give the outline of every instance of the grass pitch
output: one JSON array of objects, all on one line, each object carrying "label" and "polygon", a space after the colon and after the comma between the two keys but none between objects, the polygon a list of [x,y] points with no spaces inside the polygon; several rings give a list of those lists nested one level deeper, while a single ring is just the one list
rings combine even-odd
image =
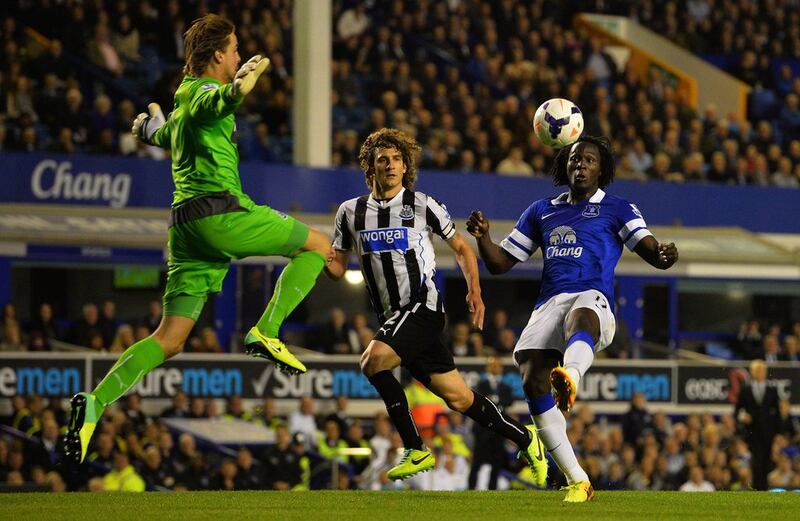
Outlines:
[{"label": "grass pitch", "polygon": [[301,493],[281,492],[204,492],[123,494],[57,493],[0,494],[0,517],[4,520],[46,520],[112,521],[135,520],[157,521],[166,520],[228,520],[239,521],[249,519],[285,521],[360,520],[378,521],[385,520],[412,521],[419,519],[433,521],[494,521],[562,519],[568,521],[591,520],[621,521],[631,519],[662,520],[706,520],[725,521],[733,519],[759,520],[796,519],[800,510],[800,493],[728,492],[703,493],[655,492],[599,492],[592,502],[577,505],[562,503],[563,492],[515,491],[493,492],[410,492],[314,491]]}]

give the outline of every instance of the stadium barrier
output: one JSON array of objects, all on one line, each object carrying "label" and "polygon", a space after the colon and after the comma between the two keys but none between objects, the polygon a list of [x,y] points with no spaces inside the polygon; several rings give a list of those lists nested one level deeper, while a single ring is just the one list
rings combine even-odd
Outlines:
[{"label": "stadium barrier", "polygon": [[[202,355],[184,354],[167,362],[147,375],[134,390],[145,399],[169,399],[180,390],[191,396],[223,399],[236,394],[246,399],[262,399],[266,397],[294,402],[305,395],[326,401],[342,395],[363,406],[360,410],[381,410],[382,403],[368,380],[360,373],[357,356],[305,357],[308,373],[297,377],[287,376],[273,366],[243,355]],[[618,413],[625,411],[634,393],[643,393],[650,403],[668,412],[730,412],[740,389],[749,380],[745,362],[732,362],[718,365],[680,362],[672,360],[656,361],[632,360],[597,360],[581,382],[578,395],[581,402],[589,402],[597,412]],[[33,394],[55,398],[66,397],[97,384],[116,360],[116,356],[103,354],[41,353],[0,353],[0,399]],[[784,363],[770,364],[769,383],[777,388],[781,397],[796,401],[800,393],[800,367]],[[475,386],[484,374],[485,358],[465,357],[455,360],[468,385]],[[524,404],[520,377],[509,358],[505,360],[503,380],[512,388],[515,399]]]}]

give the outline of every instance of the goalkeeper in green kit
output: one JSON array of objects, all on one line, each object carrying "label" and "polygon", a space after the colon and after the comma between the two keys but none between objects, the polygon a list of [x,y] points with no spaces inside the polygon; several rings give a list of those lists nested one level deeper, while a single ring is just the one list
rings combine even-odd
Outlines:
[{"label": "goalkeeper in green kit", "polygon": [[242,190],[238,170],[239,155],[233,136],[235,129],[234,113],[269,64],[269,59],[255,56],[239,68],[240,59],[234,24],[217,15],[207,15],[194,22],[184,36],[185,76],[175,95],[173,111],[166,120],[157,104],[149,104],[150,114],[140,114],[133,123],[132,133],[142,142],[171,149],[175,192],[169,219],[168,244],[169,258],[162,322],[152,335],[127,349],[92,393],[80,392],[71,401],[71,414],[65,446],[66,455],[75,461],[84,461],[94,428],[105,408],[133,388],[143,376],[180,351],[198,317],[209,294],[219,292],[231,260],[252,256],[280,255],[291,259],[278,280],[272,298],[258,323],[248,333],[244,342],[248,354],[270,360],[283,370],[293,374],[305,373],[306,368],[277,338],[282,321],[310,291],[330,255],[330,238],[286,215],[265,206],[256,205]]}]

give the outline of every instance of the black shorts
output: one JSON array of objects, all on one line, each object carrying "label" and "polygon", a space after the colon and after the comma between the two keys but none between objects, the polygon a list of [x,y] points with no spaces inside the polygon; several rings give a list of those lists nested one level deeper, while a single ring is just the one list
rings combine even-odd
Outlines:
[{"label": "black shorts", "polygon": [[456,369],[452,353],[444,346],[441,340],[441,335],[445,322],[445,317],[444,313],[431,310],[422,303],[414,303],[404,307],[390,316],[378,331],[374,339],[385,343],[393,349],[401,359],[401,365],[407,369],[413,377],[425,385],[430,385],[430,373],[445,373]]}]

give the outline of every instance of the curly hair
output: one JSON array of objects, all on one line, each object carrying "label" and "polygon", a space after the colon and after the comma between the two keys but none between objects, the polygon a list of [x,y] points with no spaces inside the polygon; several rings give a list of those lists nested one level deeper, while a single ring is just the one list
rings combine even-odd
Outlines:
[{"label": "curly hair", "polygon": [[395,148],[401,153],[406,170],[402,180],[403,188],[412,189],[417,177],[417,171],[416,158],[421,148],[414,138],[399,130],[388,128],[383,128],[370,134],[361,146],[358,157],[360,166],[364,170],[366,186],[371,190],[373,186],[372,182],[375,174],[374,164],[376,151],[381,148]]},{"label": "curly hair", "polygon": [[[599,188],[604,188],[612,182],[615,174],[615,164],[612,145],[606,137],[581,136],[575,143],[585,142],[596,146],[600,155],[600,167],[601,173],[598,182]],[[570,152],[574,144],[560,150],[550,170],[550,174],[553,178],[555,186],[568,185],[567,163]]]},{"label": "curly hair", "polygon": [[208,66],[216,51],[224,52],[229,37],[235,30],[234,24],[228,20],[216,14],[208,14],[192,22],[191,26],[184,34],[185,65],[183,69],[184,74],[199,78]]}]

